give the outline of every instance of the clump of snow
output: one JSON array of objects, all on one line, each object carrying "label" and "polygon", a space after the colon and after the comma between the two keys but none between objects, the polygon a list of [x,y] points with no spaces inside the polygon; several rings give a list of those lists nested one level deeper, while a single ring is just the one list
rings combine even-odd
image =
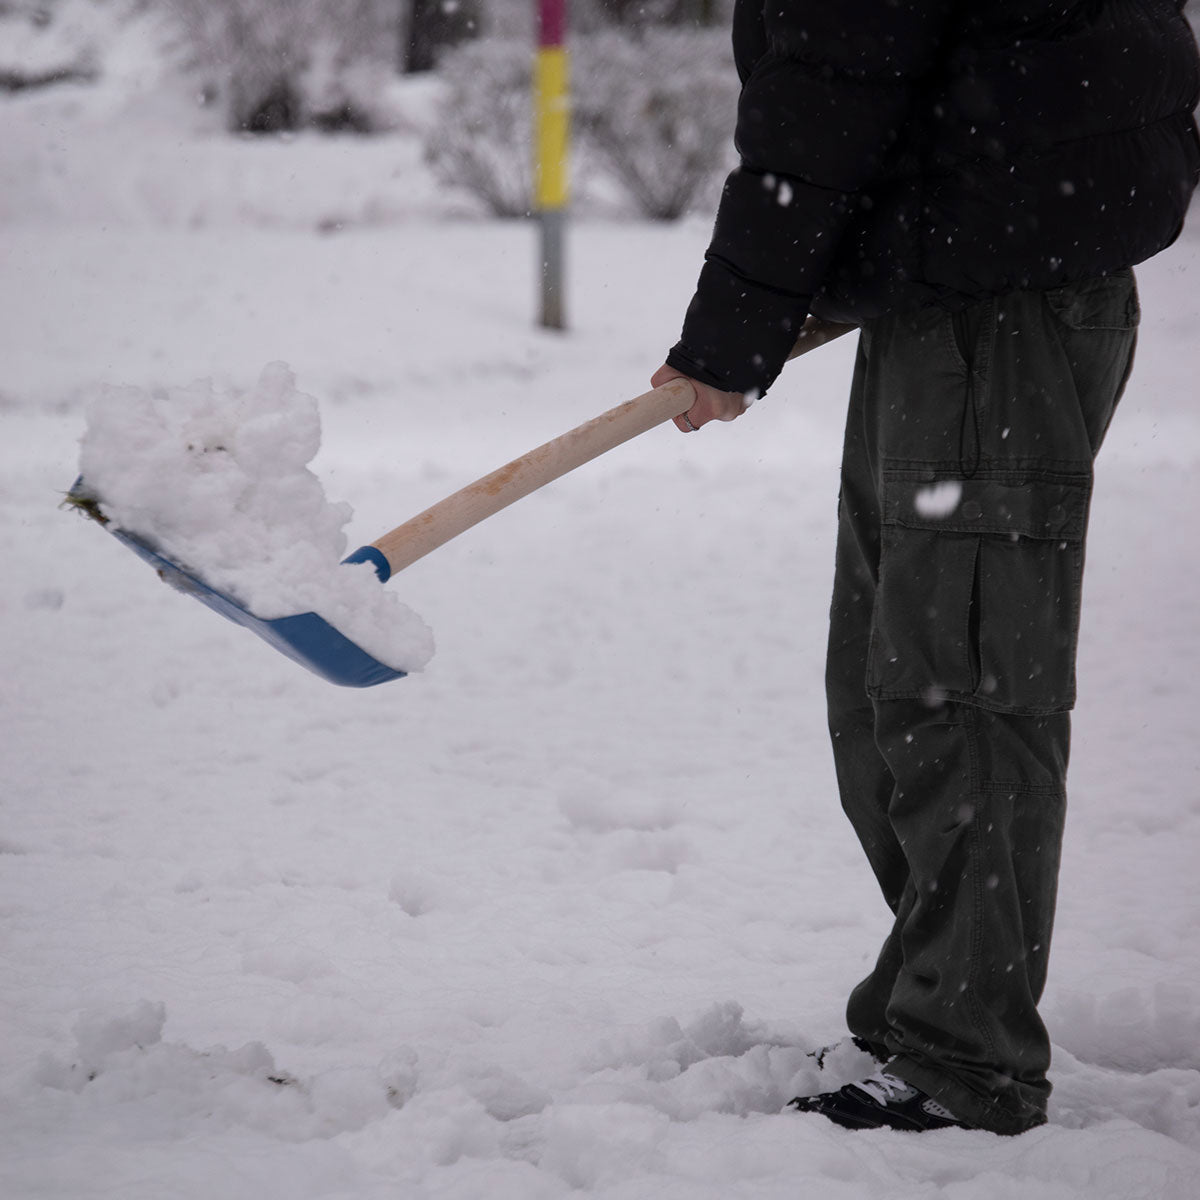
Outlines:
[{"label": "clump of snow", "polygon": [[220,1045],[198,1050],[185,1043],[162,1039],[168,1012],[164,1003],[141,1000],[131,1008],[109,1006],[86,1010],[73,1025],[74,1044],[64,1054],[44,1053],[29,1077],[32,1097],[40,1090],[78,1095],[81,1107],[109,1113],[109,1121],[139,1127],[144,1137],[183,1137],[198,1120],[213,1126],[256,1131],[291,1141],[335,1136],[385,1118],[392,1111],[387,1088],[376,1069],[339,1066],[301,1080],[277,1066],[273,1053],[261,1042],[249,1042],[233,1050]]},{"label": "clump of snow", "polygon": [[110,1058],[135,1049],[145,1049],[161,1042],[166,1016],[165,1004],[142,1001],[130,1011],[112,1012],[87,1011],[81,1014],[74,1026],[75,1049],[68,1062],[48,1055],[42,1057],[36,1078],[43,1086],[76,1091],[95,1079]]},{"label": "clump of snow", "polygon": [[103,387],[89,402],[79,468],[87,491],[98,497],[102,513],[119,529],[130,532],[264,621],[312,611],[383,664],[398,670],[420,670],[433,655],[432,633],[419,616],[382,588],[370,564],[341,565],[348,546],[343,529],[353,515],[349,504],[328,502],[319,479],[307,468],[321,445],[317,401],[296,389],[293,373],[284,362],[265,366],[255,387],[243,392],[205,381],[153,393],[134,387]]},{"label": "clump of snow", "polygon": [[928,519],[943,519],[951,515],[959,504],[962,494],[962,484],[955,480],[945,480],[918,490],[913,502],[918,514]]}]

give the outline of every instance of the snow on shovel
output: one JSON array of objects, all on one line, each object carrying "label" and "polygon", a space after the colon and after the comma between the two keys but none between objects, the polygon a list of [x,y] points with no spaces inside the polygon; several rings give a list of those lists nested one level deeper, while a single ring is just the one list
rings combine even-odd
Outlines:
[{"label": "snow on shovel", "polygon": [[[490,473],[343,559],[348,506],[328,504],[318,479],[306,467],[320,445],[316,402],[298,392],[287,366],[273,363],[250,392],[239,396],[202,383],[158,397],[135,389],[108,389],[94,402],[82,446],[80,475],[65,502],[93,519],[154,568],[164,581],[262,638],[280,652],[332,683],[350,687],[376,686],[422,668],[433,654],[432,636],[422,620],[378,585],[487,517],[615,447],[689,409],[695,399],[690,383],[677,379],[610,410]],[[791,357],[831,340],[851,328],[809,321]]]}]

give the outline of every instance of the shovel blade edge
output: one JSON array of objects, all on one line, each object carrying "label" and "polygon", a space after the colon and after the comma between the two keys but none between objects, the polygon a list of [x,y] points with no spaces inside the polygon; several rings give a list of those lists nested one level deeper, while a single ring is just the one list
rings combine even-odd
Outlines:
[{"label": "shovel blade edge", "polygon": [[390,667],[375,658],[315,613],[310,612],[271,619],[257,617],[231,597],[209,585],[196,575],[125,530],[109,529],[115,538],[154,568],[162,580],[177,590],[191,596],[229,620],[253,632],[281,653],[320,677],[339,686],[365,688],[402,678],[407,673]]}]

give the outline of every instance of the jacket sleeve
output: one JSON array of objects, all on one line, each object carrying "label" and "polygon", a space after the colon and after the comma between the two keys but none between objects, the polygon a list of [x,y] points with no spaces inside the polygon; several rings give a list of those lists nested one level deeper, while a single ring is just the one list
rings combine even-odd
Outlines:
[{"label": "jacket sleeve", "polygon": [[738,0],[734,30],[743,82],[735,137],[741,163],[725,184],[710,245],[679,341],[666,361],[692,377],[730,391],[763,393],[781,370],[837,248],[839,237],[870,185],[880,177],[887,153],[900,137],[916,90],[938,59],[955,3],[947,0]]}]

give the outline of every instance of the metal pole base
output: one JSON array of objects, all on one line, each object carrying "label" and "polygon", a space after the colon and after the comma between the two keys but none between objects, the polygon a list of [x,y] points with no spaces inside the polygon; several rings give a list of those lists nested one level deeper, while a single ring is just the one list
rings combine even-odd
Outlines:
[{"label": "metal pole base", "polygon": [[565,275],[565,236],[566,214],[564,209],[542,211],[538,214],[541,233],[541,325],[545,328],[561,330],[566,328],[564,285]]}]

